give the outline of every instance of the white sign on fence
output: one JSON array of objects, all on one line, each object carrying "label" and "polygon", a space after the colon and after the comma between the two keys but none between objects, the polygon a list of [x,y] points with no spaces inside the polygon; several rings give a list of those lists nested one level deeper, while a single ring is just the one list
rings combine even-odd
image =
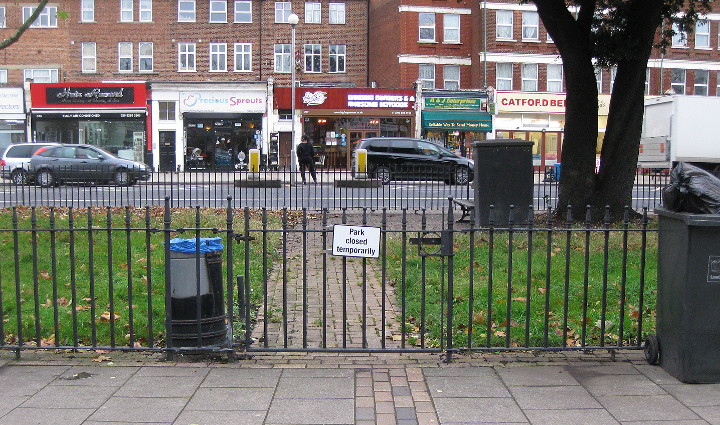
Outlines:
[{"label": "white sign on fence", "polygon": [[333,255],[357,257],[376,258],[379,256],[380,239],[380,228],[363,226],[335,225],[333,231]]}]

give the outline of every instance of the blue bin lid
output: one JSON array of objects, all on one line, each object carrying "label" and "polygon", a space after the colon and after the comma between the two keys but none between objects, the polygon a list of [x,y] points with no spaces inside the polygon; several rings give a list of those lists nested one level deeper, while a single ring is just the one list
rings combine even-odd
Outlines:
[{"label": "blue bin lid", "polygon": [[221,242],[221,237],[212,237],[210,238],[174,238],[169,241],[171,251],[185,253],[194,253],[198,252],[198,247],[197,243],[199,242],[199,253],[205,253],[223,250],[224,246]]}]

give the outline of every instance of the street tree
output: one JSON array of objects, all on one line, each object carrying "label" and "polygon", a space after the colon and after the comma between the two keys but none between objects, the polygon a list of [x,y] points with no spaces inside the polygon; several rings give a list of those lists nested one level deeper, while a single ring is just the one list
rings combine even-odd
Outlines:
[{"label": "street tree", "polygon": [[0,50],[4,49],[18,41],[22,35],[32,24],[42,12],[49,1],[50,0],[41,0],[32,15],[12,34],[8,37],[0,41]]},{"label": "street tree", "polygon": [[[593,206],[593,220],[603,219],[605,206],[609,206],[612,220],[621,220],[626,205],[631,204],[642,126],[645,84],[647,64],[653,47],[664,49],[674,33],[672,23],[684,31],[691,31],[698,17],[709,10],[709,0],[530,0],[536,5],[539,16],[557,48],[562,59],[566,86],[565,134],[562,149],[562,172],[556,216],[565,217],[566,206],[574,206],[574,219],[584,219],[585,206]],[[612,90],[605,136],[602,143],[599,170],[595,171],[598,134],[598,93],[594,66],[604,67],[617,66]]]}]

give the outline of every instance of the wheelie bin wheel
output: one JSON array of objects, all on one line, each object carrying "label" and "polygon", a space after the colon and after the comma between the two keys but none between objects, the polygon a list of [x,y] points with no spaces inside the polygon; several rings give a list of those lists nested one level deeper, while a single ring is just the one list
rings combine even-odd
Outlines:
[{"label": "wheelie bin wheel", "polygon": [[648,334],[646,338],[644,345],[644,355],[646,360],[650,365],[654,365],[658,363],[659,359],[659,343],[656,335],[652,334]]}]

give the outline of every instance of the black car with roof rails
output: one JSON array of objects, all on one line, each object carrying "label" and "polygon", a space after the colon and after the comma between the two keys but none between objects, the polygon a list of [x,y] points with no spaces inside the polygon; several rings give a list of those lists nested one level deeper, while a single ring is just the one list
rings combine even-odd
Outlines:
[{"label": "black car with roof rails", "polygon": [[474,174],[474,162],[470,159],[462,157],[447,149],[434,143],[421,139],[402,137],[380,137],[360,140],[355,149],[365,149],[367,153],[367,171],[370,176],[378,179],[384,184],[394,180],[441,180],[448,184],[464,185],[472,181]]}]

